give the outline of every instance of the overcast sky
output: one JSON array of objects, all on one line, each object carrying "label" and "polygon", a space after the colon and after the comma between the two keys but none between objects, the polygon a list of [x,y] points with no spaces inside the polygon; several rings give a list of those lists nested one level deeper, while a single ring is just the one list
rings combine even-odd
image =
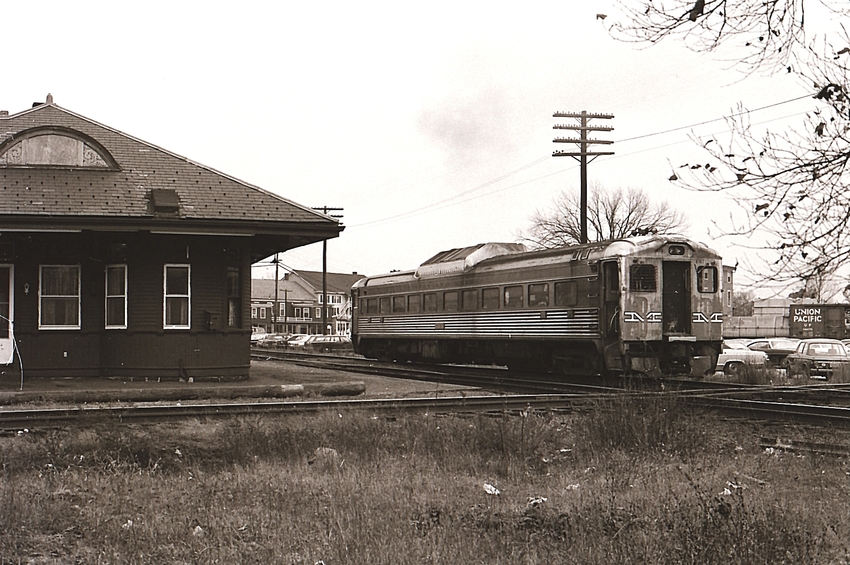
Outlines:
[{"label": "overcast sky", "polygon": [[[788,103],[809,93],[807,87],[792,76],[744,78],[713,56],[693,54],[676,41],[648,47],[614,41],[607,29],[619,16],[611,1],[516,2],[509,10],[491,2],[244,2],[231,3],[185,2],[16,2],[3,7],[4,77],[0,87],[0,108],[15,114],[51,94],[61,107],[308,206],[343,207],[344,233],[327,244],[330,271],[372,274],[412,268],[441,250],[490,241],[514,241],[536,209],[545,209],[561,190],[579,191],[579,166],[569,157],[552,158],[553,139],[569,132],[552,130],[554,111],[586,111],[616,116],[598,123],[615,129],[598,137],[613,140],[614,156],[597,158],[589,167],[589,179],[607,188],[638,188],[684,212],[691,226],[687,234],[721,251],[727,264],[735,264],[746,252],[730,240],[716,238],[711,222],[725,223],[733,206],[721,197],[681,191],[666,179],[682,163],[705,162],[706,156],[688,135],[721,134],[728,129],[723,117],[735,112],[739,103],[753,111],[754,124],[800,123],[802,113],[815,107],[811,98]],[[320,244],[283,253],[281,262],[295,269],[322,270]]]}]

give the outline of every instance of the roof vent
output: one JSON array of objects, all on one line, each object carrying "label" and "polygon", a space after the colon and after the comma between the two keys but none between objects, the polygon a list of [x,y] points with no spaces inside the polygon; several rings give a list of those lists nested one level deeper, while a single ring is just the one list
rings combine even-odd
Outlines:
[{"label": "roof vent", "polygon": [[472,268],[480,262],[490,258],[510,254],[527,252],[525,245],[516,243],[487,243],[445,251],[438,254],[419,266],[414,275],[416,278],[463,272]]},{"label": "roof vent", "polygon": [[155,213],[175,213],[179,211],[180,198],[177,192],[173,189],[152,189],[151,194],[151,199]]}]

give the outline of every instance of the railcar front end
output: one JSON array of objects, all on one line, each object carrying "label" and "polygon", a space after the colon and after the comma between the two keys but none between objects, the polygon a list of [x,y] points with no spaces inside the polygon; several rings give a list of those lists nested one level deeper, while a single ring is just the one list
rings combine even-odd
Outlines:
[{"label": "railcar front end", "polygon": [[621,240],[610,244],[599,259],[603,275],[604,308],[609,315],[610,325],[605,347],[605,363],[608,368],[658,375],[688,374],[698,376],[713,372],[722,341],[722,294],[721,290],[722,262],[720,256],[703,245],[683,238],[656,236],[646,239]]}]

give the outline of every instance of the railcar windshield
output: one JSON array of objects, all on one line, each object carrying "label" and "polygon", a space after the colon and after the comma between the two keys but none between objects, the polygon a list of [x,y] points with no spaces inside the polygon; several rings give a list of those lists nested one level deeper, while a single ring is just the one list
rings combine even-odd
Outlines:
[{"label": "railcar windshield", "polygon": [[649,264],[631,264],[629,272],[630,290],[637,292],[655,292],[657,289],[657,282],[656,269],[655,265]]},{"label": "railcar windshield", "polygon": [[718,287],[718,283],[717,268],[713,266],[702,266],[697,268],[697,281],[698,291],[702,293],[713,293],[717,291]]}]

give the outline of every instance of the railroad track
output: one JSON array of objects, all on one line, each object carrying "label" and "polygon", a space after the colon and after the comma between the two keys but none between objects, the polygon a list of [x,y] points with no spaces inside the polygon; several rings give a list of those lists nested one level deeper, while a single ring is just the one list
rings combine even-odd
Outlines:
[{"label": "railroad track", "polygon": [[11,431],[44,427],[63,427],[71,424],[80,425],[144,423],[195,418],[213,418],[255,415],[289,415],[328,411],[341,411],[358,410],[379,413],[419,412],[450,413],[500,411],[520,411],[530,409],[569,409],[574,402],[586,402],[588,398],[578,395],[488,395],[484,396],[454,395],[438,397],[394,399],[360,399],[276,402],[238,402],[211,404],[178,404],[141,406],[103,407],[93,406],[66,408],[16,410],[0,411],[0,430]]},{"label": "railroad track", "polygon": [[355,358],[336,359],[299,357],[295,362],[339,370],[365,372],[379,375],[469,385],[471,379],[487,389],[502,384],[508,389],[541,389],[547,393],[477,394],[456,394],[423,398],[385,399],[354,399],[279,401],[240,401],[216,403],[103,406],[92,405],[46,409],[0,410],[0,431],[11,431],[47,427],[53,428],[80,425],[139,423],[175,420],[235,417],[253,415],[289,415],[323,411],[365,410],[376,413],[417,411],[449,413],[499,411],[590,409],[603,407],[606,402],[627,394],[637,396],[672,396],[706,409],[721,411],[748,418],[805,422],[844,426],[850,424],[850,407],[787,401],[788,397],[812,399],[805,394],[815,394],[817,399],[850,398],[850,392],[845,385],[817,385],[813,387],[752,387],[713,383],[708,387],[698,387],[702,382],[667,380],[663,392],[632,387],[628,390],[618,387],[584,383],[568,383],[539,380],[501,370],[438,366],[426,367],[375,363]]}]

